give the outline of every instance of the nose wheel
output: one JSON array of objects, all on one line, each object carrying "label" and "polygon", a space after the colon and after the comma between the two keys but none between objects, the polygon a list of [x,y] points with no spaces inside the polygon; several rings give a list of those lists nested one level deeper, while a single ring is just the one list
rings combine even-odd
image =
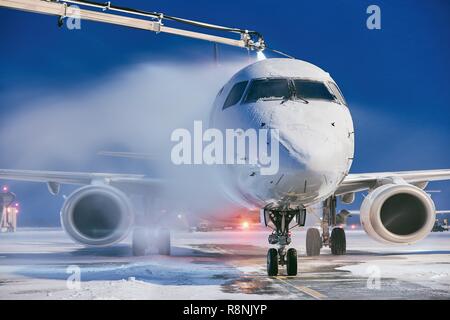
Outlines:
[{"label": "nose wheel", "polygon": [[274,248],[269,248],[267,255],[267,272],[268,276],[277,276],[279,271],[279,265],[286,265],[286,274],[289,276],[296,276],[298,271],[297,268],[298,266],[297,253],[296,249],[292,248],[288,249],[285,254],[279,254],[278,250]]},{"label": "nose wheel", "polygon": [[276,249],[275,248],[271,248],[268,250],[267,257],[267,272],[268,276],[277,276],[278,274],[278,253]]},{"label": "nose wheel", "polygon": [[297,208],[297,209],[276,210],[274,209],[270,210],[264,209],[264,221],[266,225],[272,227],[273,231],[268,240],[270,245],[278,245],[278,249],[274,248],[269,248],[267,255],[267,272],[268,276],[277,276],[279,271],[279,266],[286,266],[286,274],[289,276],[293,276],[297,275],[298,270],[297,251],[293,248],[285,249],[291,242],[291,234],[289,226],[292,221],[296,219],[297,224],[292,227],[299,225],[303,226],[305,221],[306,214],[306,210]]},{"label": "nose wheel", "polygon": [[290,276],[296,276],[297,274],[297,253],[296,249],[292,248],[289,248],[286,255],[286,267],[287,275]]}]

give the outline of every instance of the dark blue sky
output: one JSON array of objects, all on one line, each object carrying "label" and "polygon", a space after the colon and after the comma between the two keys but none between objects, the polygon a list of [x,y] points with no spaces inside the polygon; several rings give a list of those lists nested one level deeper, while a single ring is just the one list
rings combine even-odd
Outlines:
[{"label": "dark blue sky", "polygon": [[[357,172],[446,168],[450,168],[449,127],[450,112],[449,105],[450,2],[446,0],[415,0],[363,1],[346,0],[288,1],[213,1],[209,0],[185,1],[122,1],[112,3],[207,22],[257,30],[263,34],[269,46],[286,52],[296,57],[313,63],[330,72],[341,88],[352,109],[356,131],[356,158],[352,171]],[[27,100],[41,98],[47,88],[68,88],[97,81],[118,70],[141,61],[160,60],[183,62],[212,61],[212,45],[201,41],[83,21],[81,30],[73,31],[57,27],[56,17],[0,9],[0,124],[14,117]],[[58,220],[58,208],[62,199],[54,200],[45,192],[45,186],[14,184],[12,184],[22,201],[24,214],[23,224],[55,224]],[[382,30],[368,30],[366,26],[366,9],[371,3],[381,7]],[[441,193],[433,196],[438,208],[450,209],[450,182],[433,184],[431,189],[442,189]],[[221,47],[221,58],[247,54],[245,50]],[[50,209],[55,211],[54,216],[38,216],[51,201]],[[14,168],[14,164],[3,161],[0,155],[0,167]],[[102,170],[94,165],[93,170]]]}]

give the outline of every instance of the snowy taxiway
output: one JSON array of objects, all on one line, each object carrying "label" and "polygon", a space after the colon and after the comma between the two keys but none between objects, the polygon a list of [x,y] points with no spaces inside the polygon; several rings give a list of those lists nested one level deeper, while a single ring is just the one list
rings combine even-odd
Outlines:
[{"label": "snowy taxiway", "polygon": [[329,249],[324,249],[320,257],[305,257],[304,232],[296,231],[293,244],[299,251],[299,275],[295,277],[280,276],[275,278],[267,278],[265,268],[268,230],[256,228],[249,231],[224,231],[184,233],[175,233],[172,237],[172,256],[132,257],[127,243],[108,248],[98,249],[85,248],[73,243],[60,229],[21,229],[15,234],[0,234],[0,299],[450,299],[450,232],[434,233],[418,244],[407,246],[386,246],[375,242],[368,238],[363,231],[347,231],[348,254],[344,256],[331,256]]}]

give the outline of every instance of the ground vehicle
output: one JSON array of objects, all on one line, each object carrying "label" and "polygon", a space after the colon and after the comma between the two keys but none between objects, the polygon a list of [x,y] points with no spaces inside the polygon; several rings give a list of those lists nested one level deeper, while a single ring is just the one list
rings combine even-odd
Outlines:
[{"label": "ground vehicle", "polygon": [[448,229],[446,229],[442,223],[438,220],[436,220],[434,225],[432,229],[432,232],[439,232],[448,231]]}]

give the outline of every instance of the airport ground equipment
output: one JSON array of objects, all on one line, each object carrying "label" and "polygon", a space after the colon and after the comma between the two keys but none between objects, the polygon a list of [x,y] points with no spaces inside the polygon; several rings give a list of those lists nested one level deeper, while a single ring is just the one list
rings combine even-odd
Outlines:
[{"label": "airport ground equipment", "polygon": [[13,203],[16,197],[14,193],[10,192],[6,187],[0,193],[0,211],[1,215],[0,224],[0,232],[15,232],[17,227],[17,216],[19,209]]},{"label": "airport ground equipment", "polygon": [[[56,16],[58,17],[58,25],[62,27],[65,19],[76,19],[87,20],[117,25],[151,31],[157,33],[164,33],[177,35],[192,38],[253,50],[261,51],[267,48],[263,36],[259,33],[255,31],[243,29],[226,27],[167,15],[163,13],[146,11],[113,5],[110,1],[103,3],[81,0],[0,0],[0,7]],[[221,36],[216,35],[211,32],[198,32],[183,28],[172,27],[165,25],[169,23],[192,27],[230,34],[230,36]],[[231,35],[235,35],[238,37],[232,37]]]}]

